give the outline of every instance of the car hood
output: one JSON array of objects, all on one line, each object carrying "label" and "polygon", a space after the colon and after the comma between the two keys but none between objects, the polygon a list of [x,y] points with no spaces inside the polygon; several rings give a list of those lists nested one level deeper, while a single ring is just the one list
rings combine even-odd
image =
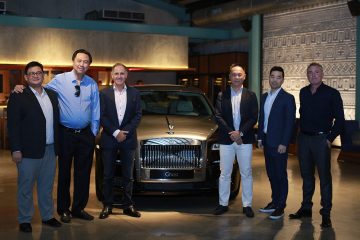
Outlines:
[{"label": "car hood", "polygon": [[166,116],[162,115],[143,115],[139,126],[137,130],[137,135],[139,140],[144,140],[154,138],[163,138],[176,137],[189,138],[201,140],[206,140],[215,132],[217,128],[217,123],[208,116],[203,117],[195,116],[180,116],[170,115]]}]

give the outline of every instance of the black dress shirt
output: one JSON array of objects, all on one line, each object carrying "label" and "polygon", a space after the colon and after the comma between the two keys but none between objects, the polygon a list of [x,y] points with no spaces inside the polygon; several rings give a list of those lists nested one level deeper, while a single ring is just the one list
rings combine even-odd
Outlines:
[{"label": "black dress shirt", "polygon": [[322,83],[314,94],[311,93],[310,85],[303,87],[300,91],[300,128],[301,132],[306,133],[314,134],[324,132],[322,133],[327,133],[327,139],[331,142],[340,134],[344,125],[344,116],[343,103],[339,91],[333,88]]}]

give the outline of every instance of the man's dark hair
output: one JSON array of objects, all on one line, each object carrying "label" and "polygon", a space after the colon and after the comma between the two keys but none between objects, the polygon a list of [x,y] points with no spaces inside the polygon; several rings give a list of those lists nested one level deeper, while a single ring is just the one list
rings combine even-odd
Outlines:
[{"label": "man's dark hair", "polygon": [[92,63],[92,57],[90,53],[91,52],[86,51],[88,50],[83,49],[79,49],[75,51],[72,56],[72,58],[73,62],[76,57],[78,53],[82,53],[88,55],[90,64]]},{"label": "man's dark hair", "polygon": [[285,77],[283,68],[279,66],[276,66],[272,67],[270,71],[270,76],[273,71],[278,71],[282,73],[283,79]]},{"label": "man's dark hair", "polygon": [[43,71],[43,65],[40,63],[36,61],[32,61],[30,62],[26,65],[24,70],[24,74],[28,74],[28,69],[34,67],[38,66],[39,68],[40,66],[42,73]]}]

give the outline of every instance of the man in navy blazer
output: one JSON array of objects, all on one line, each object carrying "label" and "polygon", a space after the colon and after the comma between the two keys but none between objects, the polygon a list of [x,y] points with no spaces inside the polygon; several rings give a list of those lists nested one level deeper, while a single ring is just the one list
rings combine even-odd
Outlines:
[{"label": "man in navy blazer", "polygon": [[243,87],[243,83],[246,78],[246,74],[243,68],[238,64],[231,64],[229,77],[231,81],[231,86],[224,91],[219,93],[216,104],[216,118],[219,126],[218,139],[220,146],[220,167],[221,173],[219,179],[219,203],[214,212],[215,215],[220,215],[228,211],[228,204],[230,193],[231,176],[233,167],[233,163],[236,156],[240,171],[241,177],[243,213],[248,217],[254,217],[254,213],[252,209],[252,198],[253,194],[252,189],[253,185],[252,172],[252,145],[255,140],[253,128],[257,121],[258,113],[258,103],[255,93]]},{"label": "man in navy blazer", "polygon": [[102,151],[102,156],[104,168],[104,184],[103,189],[104,196],[103,205],[104,205],[99,217],[101,219],[105,219],[112,213],[113,195],[114,164],[119,151],[122,164],[122,182],[124,191],[122,202],[124,214],[134,217],[140,217],[141,215],[134,207],[132,199],[134,159],[134,154],[137,147],[137,135],[136,130],[140,122],[142,114],[141,105],[140,94],[138,90],[125,84],[128,74],[128,70],[126,66],[120,63],[116,63],[112,68],[111,76],[114,83],[113,86],[103,89],[100,93],[100,122],[103,129],[101,136],[100,143]]},{"label": "man in navy blazer", "polygon": [[259,212],[270,213],[269,219],[281,219],[284,215],[284,210],[286,206],[286,201],[288,193],[287,165],[288,153],[288,148],[293,132],[295,121],[296,106],[294,97],[281,88],[284,81],[284,71],[281,67],[275,66],[270,70],[269,83],[271,89],[267,92],[263,94],[261,99],[259,120],[258,129],[258,143],[259,147],[264,148],[265,164],[271,187],[272,192],[271,196],[272,200],[267,206],[260,208]]},{"label": "man in navy blazer", "polygon": [[27,64],[24,71],[25,73],[24,77],[28,86],[24,88],[24,93],[20,94],[12,93],[10,97],[7,108],[8,114],[8,130],[12,159],[17,166],[18,172],[18,189],[17,194],[18,214],[19,230],[23,232],[32,232],[31,221],[34,213],[33,190],[36,181],[37,188],[38,204],[43,224],[53,227],[60,227],[61,223],[54,218],[53,192],[53,188],[56,166],[56,156],[58,152],[58,146],[57,141],[58,137],[59,111],[57,94],[52,90],[43,88],[42,85],[44,78],[43,67],[41,63],[33,61]]}]

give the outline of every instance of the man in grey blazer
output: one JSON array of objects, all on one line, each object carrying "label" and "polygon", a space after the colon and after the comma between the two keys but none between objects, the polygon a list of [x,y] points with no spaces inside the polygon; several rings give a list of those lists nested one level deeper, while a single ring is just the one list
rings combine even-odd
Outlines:
[{"label": "man in grey blazer", "polygon": [[16,163],[18,171],[18,187],[17,194],[18,214],[19,230],[23,232],[32,232],[31,221],[34,213],[33,190],[36,181],[38,198],[38,204],[43,224],[53,227],[60,227],[61,223],[54,218],[54,209],[52,196],[56,165],[56,155],[58,152],[58,146],[57,142],[58,136],[59,114],[58,101],[57,94],[52,90],[43,88],[42,85],[44,79],[43,66],[38,62],[31,62],[26,65],[24,75],[27,85],[24,90],[23,94],[11,93],[7,107],[8,115],[8,130],[11,153],[13,162]]},{"label": "man in grey blazer", "polygon": [[100,214],[99,219],[106,219],[112,212],[113,196],[112,187],[113,189],[114,168],[114,164],[119,151],[122,163],[122,182],[124,191],[123,194],[122,205],[124,209],[122,213],[134,217],[140,217],[141,215],[134,207],[132,199],[134,160],[134,155],[137,144],[137,136],[136,129],[140,122],[142,114],[141,105],[140,94],[138,90],[125,84],[128,74],[128,70],[126,66],[120,63],[116,63],[112,69],[111,75],[114,82],[113,86],[103,89],[100,93],[100,122],[103,129],[101,136],[100,143],[102,151],[102,156],[104,168],[104,183],[103,187],[104,193],[103,208]]},{"label": "man in grey blazer", "polygon": [[231,176],[232,172],[233,164],[236,155],[239,166],[241,177],[243,213],[248,217],[254,217],[254,213],[252,209],[253,186],[252,171],[252,145],[255,140],[253,128],[257,121],[258,115],[258,103],[255,93],[243,87],[243,83],[246,78],[246,74],[243,68],[238,64],[231,64],[229,77],[231,81],[231,86],[227,88],[224,92],[219,93],[216,104],[216,118],[219,126],[218,139],[220,146],[220,167],[221,173],[219,179],[219,203],[214,212],[215,215],[220,215],[228,211],[228,204],[230,193]]},{"label": "man in grey blazer", "polygon": [[272,214],[268,217],[271,219],[281,219],[284,215],[284,210],[286,206],[286,202],[288,191],[287,166],[288,152],[288,148],[293,132],[295,122],[296,108],[294,96],[290,94],[281,88],[284,81],[284,69],[278,66],[274,66],[270,71],[269,80],[270,90],[262,95],[261,99],[258,132],[258,146],[264,149],[265,162],[267,174],[270,182],[272,193],[271,195],[272,201],[258,211]]}]

